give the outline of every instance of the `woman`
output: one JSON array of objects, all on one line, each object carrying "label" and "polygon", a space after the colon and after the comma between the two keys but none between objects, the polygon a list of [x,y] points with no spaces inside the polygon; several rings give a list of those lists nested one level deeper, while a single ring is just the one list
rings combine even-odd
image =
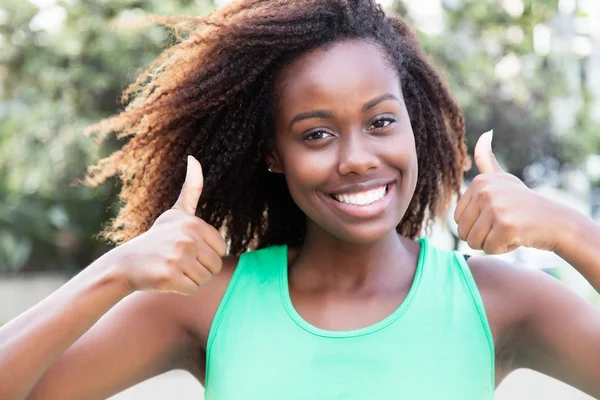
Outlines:
[{"label": "woman", "polygon": [[[464,168],[468,166],[461,110],[423,54],[408,26],[367,0],[310,0],[301,2],[248,0],[218,10],[206,17],[182,19],[197,25],[179,45],[168,50],[124,93],[137,95],[124,112],[91,128],[102,133],[115,131],[132,138],[125,146],[90,170],[87,183],[96,184],[116,174],[124,181],[121,212],[103,234],[120,245],[100,258],[59,290],[0,330],[0,399],[103,399],[149,377],[176,368],[185,368],[205,384],[207,399],[492,399],[495,386],[514,369],[527,366],[552,375],[594,395],[600,395],[600,313],[547,275],[515,268],[499,260],[483,257],[464,258],[453,252],[440,251],[418,237],[425,223],[445,213],[453,195],[458,194]],[[489,135],[484,135],[475,150],[475,160],[481,173],[460,200],[455,214],[461,238],[488,253],[503,253],[522,245],[555,251],[600,288],[600,229],[586,218],[534,194],[519,180],[501,170],[492,155]]]}]

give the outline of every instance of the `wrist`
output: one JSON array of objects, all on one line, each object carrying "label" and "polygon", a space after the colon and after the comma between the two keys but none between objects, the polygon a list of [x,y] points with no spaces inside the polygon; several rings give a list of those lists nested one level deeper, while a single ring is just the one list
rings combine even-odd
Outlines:
[{"label": "wrist", "polygon": [[106,287],[113,287],[123,298],[131,294],[135,291],[131,286],[128,281],[126,273],[126,266],[122,257],[119,256],[117,249],[113,249],[95,261],[89,268],[96,269],[99,274],[99,279],[101,284]]},{"label": "wrist", "polygon": [[581,244],[586,235],[586,229],[589,229],[589,224],[590,220],[583,214],[573,209],[563,206],[561,212],[556,214],[556,218],[560,218],[561,222],[556,231],[558,236],[554,252],[559,255],[564,254],[565,250],[572,249]]}]

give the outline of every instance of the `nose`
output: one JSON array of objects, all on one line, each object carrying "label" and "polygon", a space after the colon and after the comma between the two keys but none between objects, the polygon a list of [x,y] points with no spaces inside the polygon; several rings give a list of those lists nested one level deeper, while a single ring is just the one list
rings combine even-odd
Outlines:
[{"label": "nose", "polygon": [[360,175],[364,175],[370,170],[378,168],[380,161],[374,148],[361,133],[355,133],[347,136],[340,140],[338,151],[338,174],[343,175],[353,174]]}]

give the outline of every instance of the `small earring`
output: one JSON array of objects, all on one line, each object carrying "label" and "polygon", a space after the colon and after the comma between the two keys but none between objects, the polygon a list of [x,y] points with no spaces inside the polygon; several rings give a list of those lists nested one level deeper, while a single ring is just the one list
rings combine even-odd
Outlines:
[{"label": "small earring", "polygon": [[273,171],[272,172],[272,168],[271,164],[268,164],[268,171],[272,173]]}]

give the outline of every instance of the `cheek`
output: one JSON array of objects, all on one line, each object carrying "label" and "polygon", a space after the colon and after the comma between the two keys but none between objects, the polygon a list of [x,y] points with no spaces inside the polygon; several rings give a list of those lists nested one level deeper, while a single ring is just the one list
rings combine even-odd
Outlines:
[{"label": "cheek", "polygon": [[403,134],[397,136],[383,151],[385,163],[396,169],[401,171],[402,181],[401,186],[403,192],[412,194],[416,185],[418,174],[418,160],[414,137],[411,130]]},{"label": "cheek", "polygon": [[418,158],[415,144],[414,139],[411,135],[410,143],[406,143],[407,149],[410,148],[410,151],[407,151],[404,156],[405,158],[404,162],[403,175],[405,175],[406,186],[406,190],[410,192],[412,198],[417,183],[419,170],[418,162]]},{"label": "cheek", "polygon": [[400,169],[405,173],[412,173],[412,170],[417,167],[417,157],[414,136],[411,129],[397,134],[381,145],[380,152],[387,163]]},{"label": "cheek", "polygon": [[334,166],[331,162],[333,158],[327,154],[327,150],[317,151],[306,151],[306,149],[293,149],[283,156],[284,161],[283,166],[290,193],[295,202],[302,208],[307,202],[309,196],[316,196],[315,190],[326,182]]}]

